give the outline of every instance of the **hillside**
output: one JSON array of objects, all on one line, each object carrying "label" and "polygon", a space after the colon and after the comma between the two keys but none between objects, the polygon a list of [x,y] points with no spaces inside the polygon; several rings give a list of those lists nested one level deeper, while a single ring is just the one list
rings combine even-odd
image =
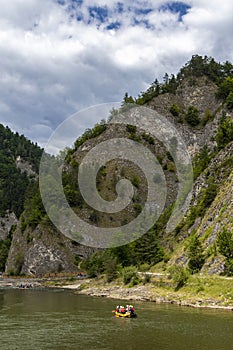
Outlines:
[{"label": "hillside", "polygon": [[[122,212],[112,215],[102,213],[90,208],[84,201],[77,187],[78,168],[85,154],[96,145],[114,137],[122,137],[132,139],[144,145],[154,153],[161,164],[167,184],[168,192],[165,205],[165,210],[155,225],[142,238],[124,246],[99,251],[73,242],[61,235],[50,222],[41,202],[38,185],[28,192],[19,224],[14,229],[12,242],[6,266],[7,273],[36,275],[48,272],[76,271],[81,259],[83,268],[93,277],[105,272],[109,281],[117,277],[121,268],[133,271],[130,280],[138,284],[137,269],[168,271],[174,265],[193,274],[199,271],[210,273],[225,273],[229,275],[233,274],[232,251],[232,199],[233,95],[233,66],[228,62],[221,64],[208,57],[194,56],[180,71],[176,77],[165,75],[164,82],[160,83],[156,80],[145,92],[134,98],[126,93],[122,106],[131,102],[146,106],[159,112],[175,125],[185,142],[192,158],[194,173],[194,183],[190,208],[183,219],[173,232],[166,233],[165,227],[171,213],[178,189],[176,166],[171,156],[162,143],[140,130],[129,125],[114,125],[104,122],[87,131],[75,143],[74,147],[68,151],[63,174],[64,192],[71,207],[82,219],[93,225],[104,227],[116,227],[129,222],[140,213],[146,200],[147,192],[145,176],[138,166],[129,162],[113,160],[102,167],[97,176],[97,188],[102,197],[109,201],[116,198],[115,186],[121,177],[130,180],[134,188],[133,200]],[[94,256],[90,256],[95,251]]]}]

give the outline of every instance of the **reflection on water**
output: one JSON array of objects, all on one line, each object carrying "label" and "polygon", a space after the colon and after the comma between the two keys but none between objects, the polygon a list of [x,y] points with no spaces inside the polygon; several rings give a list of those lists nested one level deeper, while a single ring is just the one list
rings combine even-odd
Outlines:
[{"label": "reflection on water", "polygon": [[33,350],[54,350],[74,349],[103,350],[117,350],[125,347],[129,350],[155,350],[232,350],[233,338],[233,313],[229,311],[219,311],[184,308],[168,305],[157,305],[153,303],[142,303],[136,302],[135,306],[139,316],[137,319],[121,319],[113,317],[111,311],[120,301],[103,298],[93,298],[85,296],[76,295],[70,292],[59,291],[11,290],[0,290],[0,330],[1,344],[0,349],[9,350]]}]

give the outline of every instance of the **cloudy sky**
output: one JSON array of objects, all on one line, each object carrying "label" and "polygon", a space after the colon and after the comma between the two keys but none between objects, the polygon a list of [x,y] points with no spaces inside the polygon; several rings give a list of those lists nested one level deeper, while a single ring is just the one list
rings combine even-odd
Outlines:
[{"label": "cloudy sky", "polygon": [[97,0],[0,0],[0,122],[43,146],[57,126],[70,115],[82,109],[96,104],[122,100],[125,92],[136,96],[157,78],[162,79],[164,73],[175,73],[195,54],[212,56],[218,61],[233,60],[233,0],[227,0],[189,0],[181,2],[162,0],[109,1]]}]

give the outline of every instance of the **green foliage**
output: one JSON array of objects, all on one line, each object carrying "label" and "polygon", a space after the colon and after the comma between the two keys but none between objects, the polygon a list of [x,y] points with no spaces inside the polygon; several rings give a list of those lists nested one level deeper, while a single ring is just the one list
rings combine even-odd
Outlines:
[{"label": "green foliage", "polygon": [[225,269],[224,273],[228,276],[233,276],[233,231],[230,231],[224,228],[223,231],[218,233],[217,244],[218,249],[221,254],[226,257]]},{"label": "green foliage", "polygon": [[123,281],[125,285],[130,283],[131,282],[133,281],[131,280],[137,280],[138,276],[137,269],[135,266],[130,266],[126,267],[122,269],[122,273]]},{"label": "green foliage", "polygon": [[201,124],[204,126],[209,122],[213,120],[215,116],[216,112],[214,113],[212,113],[208,108],[205,112],[204,118],[201,120]]},{"label": "green foliage", "polygon": [[140,182],[140,178],[136,175],[134,175],[132,179],[132,184],[137,188],[139,188]]},{"label": "green foliage", "polygon": [[227,76],[225,80],[219,85],[219,88],[217,93],[217,97],[221,98],[225,100],[233,90],[233,77]]},{"label": "green foliage", "polygon": [[232,110],[233,108],[233,91],[231,91],[228,95],[226,99],[226,107],[230,110]]},{"label": "green foliage", "polygon": [[218,150],[220,150],[226,146],[229,142],[233,141],[233,119],[230,117],[226,116],[226,114],[223,114],[219,122],[219,126],[218,131],[216,137],[217,144],[218,146]]},{"label": "green foliage", "polygon": [[228,231],[227,229],[223,229],[223,231],[218,234],[217,243],[218,248],[220,253],[226,257],[228,259],[233,259],[233,232]]},{"label": "green foliage", "polygon": [[5,240],[0,240],[0,272],[5,271],[5,266],[9,251],[11,243],[11,239],[9,237]]},{"label": "green foliage", "polygon": [[228,76],[233,76],[233,67],[231,63],[227,61],[223,64],[218,63],[211,57],[204,56],[204,57],[197,55],[193,55],[190,61],[187,62],[184,67],[183,66],[177,76],[177,79],[180,80],[186,77],[199,77],[203,75],[207,77],[212,81],[216,83],[220,83]]},{"label": "green foliage", "polygon": [[82,263],[82,268],[85,269],[88,274],[91,278],[96,277],[104,272],[104,254],[102,253],[96,252],[88,259]]},{"label": "green foliage", "polygon": [[74,150],[71,152],[74,152],[85,142],[90,139],[94,138],[98,136],[102,133],[107,129],[107,125],[105,121],[104,120],[100,123],[98,123],[91,129],[86,129],[82,136],[77,139],[74,144]]},{"label": "green foliage", "polygon": [[134,125],[128,124],[126,126],[126,131],[130,133],[131,134],[132,134],[136,133],[137,129],[138,128]]},{"label": "green foliage", "polygon": [[150,135],[146,133],[142,133],[142,138],[151,145],[154,145],[155,143],[154,138]]},{"label": "green foliage", "polygon": [[143,274],[143,284],[150,283],[151,281],[151,275],[147,274]]},{"label": "green foliage", "polygon": [[203,217],[205,213],[207,208],[209,208],[211,204],[215,198],[217,194],[217,184],[215,183],[215,179],[210,177],[208,180],[207,184],[207,188],[203,189],[202,192],[202,198],[198,205],[197,211],[199,216]]},{"label": "green foliage", "polygon": [[91,278],[96,277],[100,275],[105,273],[107,278],[107,281],[110,282],[116,278],[117,278],[118,274],[118,267],[119,269],[117,257],[112,254],[110,250],[105,250],[107,251],[98,252],[94,253],[91,257],[82,263],[81,266],[88,274]]},{"label": "green foliage", "polygon": [[13,211],[18,218],[23,210],[24,206],[25,194],[30,181],[26,173],[16,167],[16,157],[20,156],[23,161],[28,161],[34,170],[38,172],[39,164],[43,150],[29,141],[22,135],[21,136],[17,133],[13,133],[9,128],[0,124],[0,215],[4,215],[7,210]]},{"label": "green foliage", "polygon": [[68,202],[71,207],[77,207],[82,208],[84,204],[84,200],[80,192],[78,185],[78,168],[79,166],[77,162],[73,159],[71,159],[70,162],[71,168],[70,166],[68,170],[62,172],[62,180],[64,193]]},{"label": "green foliage", "polygon": [[173,116],[178,117],[180,113],[180,108],[175,104],[174,104],[170,107],[170,111]]},{"label": "green foliage", "polygon": [[169,274],[170,273],[173,280],[176,285],[175,288],[175,290],[179,290],[181,288],[187,283],[189,276],[188,270],[183,267],[179,265],[174,265],[176,266],[172,266],[169,270]]},{"label": "green foliage", "polygon": [[109,255],[104,262],[104,268],[107,280],[107,282],[111,282],[112,281],[118,277],[118,265],[117,258],[111,255]]},{"label": "green foliage", "polygon": [[76,254],[74,257],[74,264],[78,266],[82,260],[79,255]]},{"label": "green foliage", "polygon": [[135,103],[134,98],[133,97],[128,95],[128,92],[126,92],[124,97],[123,104],[127,104],[127,103],[131,104]]},{"label": "green foliage", "polygon": [[200,122],[199,114],[200,114],[199,110],[197,109],[193,106],[189,106],[186,114],[185,115],[185,119],[188,124],[194,127],[198,125]]},{"label": "green foliage", "polygon": [[23,254],[21,254],[19,253],[16,257],[15,261],[16,271],[15,269],[15,274],[16,276],[21,274],[23,265],[24,263],[24,258]]},{"label": "green foliage", "polygon": [[233,276],[233,259],[226,259],[225,265],[224,274],[228,276]]},{"label": "green foliage", "polygon": [[[165,73],[162,84],[157,79],[150,85],[146,91],[140,93],[136,99],[126,93],[124,97],[123,103],[135,103],[139,105],[143,105],[151,100],[156,97],[162,94],[169,93],[176,94],[177,88],[184,78],[190,78],[190,84],[193,85],[195,84],[195,77],[206,76],[208,80],[210,80],[219,85],[219,92],[217,93],[218,97],[226,99],[230,91],[232,91],[232,84],[230,80],[233,78],[233,65],[227,61],[222,64],[215,61],[212,57],[193,55],[191,59],[181,68],[176,77],[173,74],[169,77],[168,73]],[[174,116],[177,116],[177,111],[174,110]]]},{"label": "green foliage", "polygon": [[27,196],[25,202],[25,211],[24,218],[22,218],[21,224],[21,228],[24,230],[27,224],[33,228],[35,228],[42,220],[46,215],[46,212],[44,208],[40,193],[39,187],[39,183],[37,182],[32,184],[31,185],[27,191]]},{"label": "green foliage", "polygon": [[159,83],[158,79],[156,79],[149,87],[145,92],[141,92],[141,93],[136,100],[136,103],[140,105],[142,105],[149,101],[153,98],[159,95],[162,91],[162,84]]},{"label": "green foliage", "polygon": [[193,163],[193,169],[194,179],[195,179],[208,167],[211,157],[210,153],[207,146],[206,145],[202,147],[199,152],[194,158]]},{"label": "green foliage", "polygon": [[146,263],[152,265],[156,264],[161,261],[163,260],[164,255],[164,251],[159,242],[158,235],[156,228],[152,229],[143,236],[138,240],[136,242],[135,250],[135,254],[137,261],[138,264],[142,263]]},{"label": "green foliage", "polygon": [[136,215],[139,215],[141,213],[142,209],[142,205],[139,203],[134,203],[134,209],[136,213]]},{"label": "green foliage", "polygon": [[199,272],[202,267],[205,261],[204,254],[204,250],[201,242],[197,235],[195,234],[190,237],[188,244],[186,248],[188,257],[189,258],[188,265],[189,271],[193,274]]}]

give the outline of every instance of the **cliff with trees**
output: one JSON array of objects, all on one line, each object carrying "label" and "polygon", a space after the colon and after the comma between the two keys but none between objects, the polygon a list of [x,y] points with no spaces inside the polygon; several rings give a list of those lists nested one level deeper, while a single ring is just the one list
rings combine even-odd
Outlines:
[{"label": "cliff with trees", "polygon": [[[61,235],[50,221],[43,207],[37,181],[30,182],[30,176],[15,168],[20,179],[23,206],[15,212],[13,198],[11,203],[6,203],[3,209],[14,212],[19,218],[18,224],[11,228],[10,240],[2,250],[6,260],[7,255],[6,272],[13,274],[42,274],[46,272],[77,271],[78,266],[87,271],[91,277],[106,274],[108,283],[122,275],[125,283],[140,284],[140,278],[137,271],[147,270],[170,271],[176,266],[179,270],[173,271],[173,276],[178,276],[179,283],[185,282],[187,274],[203,273],[233,275],[233,264],[232,249],[233,233],[232,216],[233,212],[232,201],[233,127],[233,66],[230,62],[218,63],[212,58],[195,55],[176,75],[169,76],[165,74],[163,83],[156,79],[145,92],[141,92],[137,98],[126,93],[122,103],[122,109],[127,102],[146,106],[159,112],[172,122],[186,143],[193,162],[194,180],[191,204],[184,218],[170,234],[166,233],[165,227],[171,213],[178,189],[176,167],[170,154],[160,142],[138,128],[131,125],[113,125],[104,121],[85,132],[75,143],[73,148],[68,150],[63,175],[64,192],[71,207],[82,219],[94,225],[106,227],[122,225],[129,222],[140,213],[145,202],[147,193],[145,177],[138,167],[126,161],[113,160],[100,169],[97,178],[97,188],[101,196],[107,200],[112,200],[116,197],[115,186],[121,177],[131,181],[134,189],[133,199],[129,206],[119,214],[109,215],[94,210],[85,203],[77,186],[78,172],[79,165],[87,151],[99,143],[114,137],[124,137],[137,141],[147,147],[155,154],[161,165],[167,182],[168,192],[164,211],[154,226],[141,238],[129,244],[120,247],[103,250],[97,250],[82,246]],[[17,150],[17,146],[14,152],[12,167],[19,155],[26,161],[30,161],[36,172],[41,154],[37,154],[35,164]],[[3,158],[4,164],[11,164],[12,160]],[[4,147],[3,157],[8,157]],[[10,247],[9,255],[6,253]]]}]

